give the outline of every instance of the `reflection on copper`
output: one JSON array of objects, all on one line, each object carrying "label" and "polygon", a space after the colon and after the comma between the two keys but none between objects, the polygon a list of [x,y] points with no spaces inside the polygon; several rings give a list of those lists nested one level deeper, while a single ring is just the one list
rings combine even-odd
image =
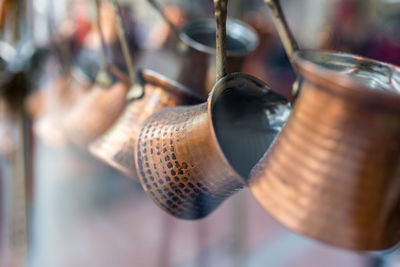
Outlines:
[{"label": "reflection on copper", "polygon": [[246,185],[246,181],[250,171],[271,144],[287,117],[281,118],[282,112],[288,114],[288,101],[280,95],[270,91],[263,82],[246,74],[236,73],[222,78],[215,86],[209,98],[207,103],[191,106],[165,108],[148,118],[140,132],[135,152],[137,172],[141,183],[148,196],[163,210],[177,217],[187,219],[196,219],[204,217],[214,210],[221,202]]},{"label": "reflection on copper", "polygon": [[142,98],[130,102],[121,117],[109,131],[90,145],[89,149],[92,154],[129,176],[136,179],[136,171],[134,163],[134,148],[136,144],[138,134],[146,119],[155,112],[165,107],[197,103],[201,102],[203,98],[178,84],[155,72],[148,70],[139,71],[140,80],[142,80],[145,94]]},{"label": "reflection on copper", "polygon": [[[395,67],[374,61],[350,55],[308,51],[298,52],[295,58],[301,75],[306,79],[292,114],[283,130],[270,150],[251,173],[250,186],[252,193],[265,209],[269,211],[277,220],[296,232],[343,248],[359,250],[376,250],[387,249],[400,241],[400,89],[400,83],[392,83],[388,76],[396,77],[400,82],[400,74]],[[360,71],[355,76],[346,72],[348,66],[352,65]],[[372,77],[383,82],[377,88],[374,83],[370,83]],[[360,70],[369,70],[369,77]]]},{"label": "reflection on copper", "polygon": [[122,113],[126,105],[126,97],[129,87],[126,83],[121,82],[117,82],[109,88],[105,89],[95,85],[85,97],[75,104],[73,108],[66,114],[63,120],[63,127],[66,135],[69,140],[76,145],[82,148],[87,148],[88,144],[106,132],[113,124]]}]

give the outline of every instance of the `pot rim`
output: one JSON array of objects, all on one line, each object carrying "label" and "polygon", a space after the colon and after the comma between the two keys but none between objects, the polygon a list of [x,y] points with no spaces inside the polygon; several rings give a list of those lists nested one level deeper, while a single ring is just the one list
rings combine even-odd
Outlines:
[{"label": "pot rim", "polygon": [[234,169],[232,165],[226,157],[221,147],[216,134],[214,125],[213,114],[213,110],[215,102],[226,88],[224,85],[231,80],[237,78],[244,80],[251,80],[257,86],[261,89],[260,94],[270,91],[270,88],[267,84],[255,77],[241,72],[237,72],[229,74],[222,78],[217,81],[212,90],[207,101],[207,107],[208,123],[211,137],[211,141],[214,145],[219,156],[233,173],[239,178],[238,180],[245,185],[248,185],[248,183],[251,172],[247,178],[243,177]]},{"label": "pot rim", "polygon": [[[259,44],[259,38],[255,30],[249,25],[239,20],[231,18],[227,18],[227,35],[237,36],[239,31],[246,34],[248,41],[246,45],[246,49],[239,51],[234,51],[227,49],[227,57],[240,57],[245,55],[255,50]],[[192,48],[201,52],[212,55],[216,55],[216,49],[209,46],[203,44],[195,40],[188,35],[187,32],[190,27],[194,27],[196,25],[202,25],[204,29],[211,28],[215,31],[216,27],[215,19],[209,18],[201,18],[190,21],[183,26],[180,33],[180,38],[183,43]]]},{"label": "pot rim", "polygon": [[148,83],[149,84],[162,87],[165,90],[171,93],[185,96],[189,98],[192,102],[200,103],[206,101],[205,98],[194,91],[183,85],[169,78],[164,75],[150,69],[145,68],[137,70],[138,83],[143,86]]},{"label": "pot rim", "polygon": [[[360,56],[341,52],[317,50],[299,50],[294,53],[295,63],[301,75],[307,80],[317,85],[320,90],[327,90],[332,93],[345,96],[357,101],[380,106],[381,108],[400,111],[400,67],[386,63]],[[365,81],[356,78],[338,71],[322,66],[322,60],[336,59],[336,63],[342,63],[342,65],[336,64],[337,68],[346,64],[348,69],[365,68],[372,66],[384,68],[390,72],[387,77],[390,82],[387,89],[375,89]],[[394,83],[398,83],[398,89]]]}]

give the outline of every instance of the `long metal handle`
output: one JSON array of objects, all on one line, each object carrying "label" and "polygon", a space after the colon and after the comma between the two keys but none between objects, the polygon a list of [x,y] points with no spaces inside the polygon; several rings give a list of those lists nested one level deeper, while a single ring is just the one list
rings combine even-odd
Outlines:
[{"label": "long metal handle", "polygon": [[117,29],[118,36],[121,44],[123,55],[128,71],[129,78],[131,82],[131,86],[128,92],[127,96],[127,100],[131,100],[141,98],[144,94],[144,89],[139,83],[138,85],[135,73],[133,60],[129,50],[128,43],[126,37],[126,32],[123,25],[122,17],[120,8],[116,0],[112,0],[113,7],[116,15]]},{"label": "long metal handle", "polygon": [[299,50],[298,45],[288,24],[284,14],[279,0],[265,0],[265,2],[269,7],[272,12],[272,17],[277,30],[289,59],[293,69],[297,72],[296,67],[294,63],[293,55],[295,51]]},{"label": "long metal handle", "polygon": [[136,79],[133,60],[130,53],[127,40],[126,37],[126,32],[124,28],[121,13],[120,8],[116,0],[112,0],[113,8],[114,6],[114,11],[116,15],[117,29],[118,36],[120,41],[124,59],[128,70],[129,77],[131,81],[132,85],[136,83]]},{"label": "long metal handle", "polygon": [[112,81],[112,79],[108,71],[108,57],[106,44],[105,40],[104,33],[101,21],[101,4],[100,0],[95,0],[96,14],[96,22],[98,29],[101,42],[101,49],[103,58],[102,61],[102,67],[98,73],[96,77],[96,83],[105,88],[107,88],[111,85]]},{"label": "long metal handle", "polygon": [[96,12],[96,23],[98,28],[100,40],[101,42],[101,46],[103,57],[103,68],[107,68],[108,64],[108,58],[106,44],[105,40],[104,33],[101,21],[101,5],[100,0],[95,0]]},{"label": "long metal handle", "polygon": [[217,81],[227,75],[226,66],[226,59],[227,55],[226,48],[226,30],[227,10],[228,0],[214,0],[215,12],[215,17],[217,25],[216,36],[216,71]]},{"label": "long metal handle", "polygon": [[293,34],[291,30],[284,14],[279,0],[264,0],[269,7],[272,12],[272,17],[283,45],[292,67],[295,72],[296,72],[297,76],[296,80],[293,85],[292,90],[292,95],[297,96],[301,87],[302,79],[298,72],[298,70],[294,62],[294,58],[293,56],[294,52],[298,51],[299,47]]},{"label": "long metal handle", "polygon": [[153,6],[155,10],[157,10],[162,17],[165,22],[166,22],[177,37],[179,38],[180,32],[180,31],[171,21],[167,16],[165,12],[163,7],[161,5],[157,0],[148,0],[149,3]]}]

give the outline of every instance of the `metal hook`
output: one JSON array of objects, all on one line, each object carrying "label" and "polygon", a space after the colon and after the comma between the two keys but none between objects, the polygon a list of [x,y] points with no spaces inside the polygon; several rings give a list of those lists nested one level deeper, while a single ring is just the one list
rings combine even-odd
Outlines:
[{"label": "metal hook", "polygon": [[226,49],[226,28],[227,10],[228,0],[214,0],[215,12],[215,17],[217,25],[216,38],[216,71],[217,81],[227,75],[226,66],[226,58],[227,54]]}]

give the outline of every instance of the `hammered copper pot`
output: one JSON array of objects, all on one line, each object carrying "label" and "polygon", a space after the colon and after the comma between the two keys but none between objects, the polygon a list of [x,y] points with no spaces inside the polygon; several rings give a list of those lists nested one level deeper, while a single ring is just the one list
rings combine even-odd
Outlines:
[{"label": "hammered copper pot", "polygon": [[134,160],[134,148],[136,144],[138,134],[146,119],[152,114],[165,107],[188,104],[196,104],[202,102],[203,98],[185,87],[171,80],[156,72],[149,70],[141,70],[138,75],[144,89],[144,95],[141,99],[132,100],[128,105],[122,116],[108,132],[91,144],[89,148],[91,153],[98,158],[129,176],[136,179],[137,178]]},{"label": "hammered copper pot", "polygon": [[235,73],[224,77],[217,82],[207,102],[200,105],[164,108],[147,119],[140,132],[135,150],[136,156],[136,165],[139,179],[148,196],[163,210],[179,218],[188,219],[197,219],[206,216],[218,206],[221,202],[246,185],[248,176],[251,169],[258,161],[280,130],[289,113],[289,105],[286,98],[271,91],[264,83],[253,77],[242,73]]},{"label": "hammered copper pot", "polygon": [[103,88],[98,85],[94,85],[90,92],[74,105],[68,113],[64,116],[63,123],[64,132],[69,140],[78,147],[86,149],[89,144],[90,143],[103,134],[111,127],[122,113],[127,103],[126,96],[130,87],[126,82],[117,81],[109,88]]},{"label": "hammered copper pot", "polygon": [[344,248],[358,250],[381,250],[394,246],[400,239],[400,68],[353,55],[313,51],[295,52],[295,61],[300,73],[305,79],[302,90],[290,118],[276,141],[251,174],[250,187],[255,198],[280,222],[294,231],[327,243]]},{"label": "hammered copper pot", "polygon": [[[199,19],[189,22],[181,29],[180,38],[183,43],[181,47],[183,55],[181,70],[178,76],[177,81],[194,90],[206,98],[216,82],[215,67],[216,39],[216,21],[211,19]],[[227,72],[231,73],[240,71],[245,58],[249,53],[256,49],[259,43],[258,36],[252,27],[238,20],[228,18],[227,23],[226,34]]]}]

